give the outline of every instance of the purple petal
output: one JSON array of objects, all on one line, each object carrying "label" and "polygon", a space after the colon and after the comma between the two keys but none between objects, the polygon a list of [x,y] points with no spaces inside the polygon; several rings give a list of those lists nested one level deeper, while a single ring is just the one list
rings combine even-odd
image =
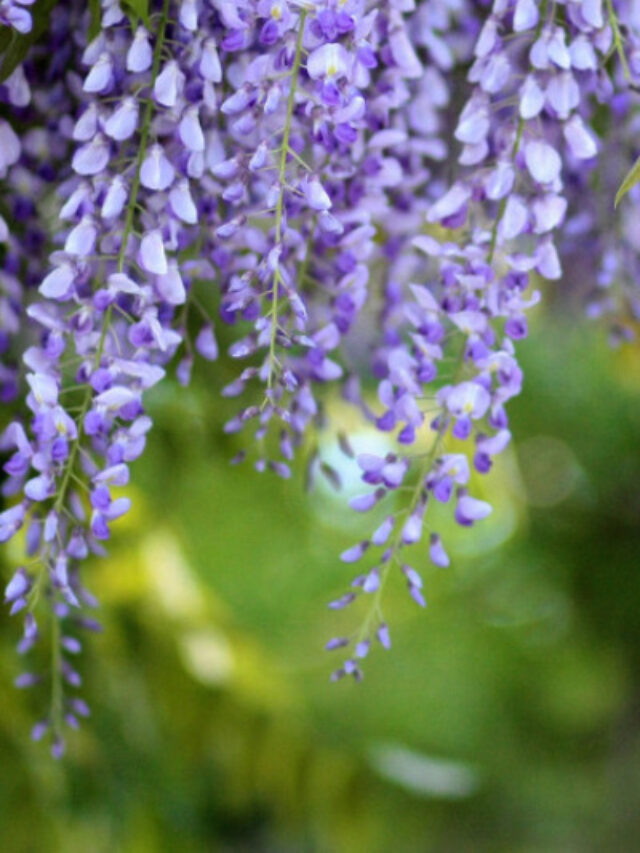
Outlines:
[{"label": "purple petal", "polygon": [[160,275],[164,275],[168,272],[168,267],[162,235],[159,229],[155,229],[145,234],[142,239],[140,245],[140,258],[141,264],[146,271]]}]

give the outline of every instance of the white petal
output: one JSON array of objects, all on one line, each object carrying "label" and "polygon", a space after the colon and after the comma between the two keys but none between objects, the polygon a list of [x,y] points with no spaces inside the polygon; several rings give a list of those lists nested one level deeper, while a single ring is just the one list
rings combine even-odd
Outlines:
[{"label": "white petal", "polygon": [[140,172],[140,180],[143,186],[155,190],[166,190],[171,184],[175,176],[175,170],[166,156],[163,149],[159,144],[155,144],[151,148],[142,164]]},{"label": "white petal", "polygon": [[186,291],[176,262],[172,260],[169,264],[166,274],[158,276],[156,280],[156,287],[160,295],[168,304],[175,305],[183,304],[186,300]]},{"label": "white petal", "polygon": [[83,84],[83,91],[90,93],[100,93],[105,91],[109,86],[112,80],[113,74],[113,65],[111,55],[105,51],[99,55],[97,62],[92,67]]},{"label": "white petal", "polygon": [[78,224],[73,228],[67,237],[65,244],[65,252],[72,255],[83,256],[91,254],[95,245],[97,234],[97,229],[92,218],[88,216],[82,218]]},{"label": "white petal", "polygon": [[157,229],[144,235],[141,241],[140,248],[140,256],[141,264],[146,271],[154,273],[158,275],[164,275],[168,268],[161,231]]},{"label": "white petal", "polygon": [[544,105],[545,96],[534,75],[530,74],[526,78],[519,92],[519,111],[521,118],[528,120],[538,115],[542,109]]},{"label": "white petal", "polygon": [[103,171],[109,163],[110,155],[110,149],[108,141],[100,134],[97,134],[92,141],[84,145],[75,152],[72,161],[72,167],[77,174],[82,175],[95,175]]},{"label": "white petal", "polygon": [[533,0],[517,0],[514,15],[513,26],[514,32],[521,32],[532,29],[537,25],[539,17],[538,4]]},{"label": "white petal", "polygon": [[123,101],[105,123],[105,133],[112,138],[118,141],[126,140],[134,134],[137,128],[139,111],[137,101],[132,97],[127,97]]},{"label": "white petal", "polygon": [[205,147],[205,142],[204,135],[199,120],[198,111],[198,107],[189,107],[185,111],[179,125],[179,134],[182,141],[190,151],[204,151]]},{"label": "white petal", "polygon": [[75,273],[73,269],[70,265],[66,264],[52,270],[45,278],[39,287],[39,291],[43,296],[53,299],[57,299],[65,295],[68,291],[75,278]]},{"label": "white petal", "polygon": [[210,38],[205,40],[202,50],[202,54],[199,67],[201,76],[207,81],[215,83],[221,82],[222,78],[222,71],[216,45],[214,40]]},{"label": "white petal", "polygon": [[563,132],[567,143],[573,155],[579,159],[590,159],[596,155],[598,148],[596,140],[591,131],[587,128],[582,120],[578,115],[574,115],[564,125]]},{"label": "white petal", "polygon": [[173,211],[178,218],[188,224],[196,224],[198,217],[197,209],[190,193],[188,180],[181,180],[177,185],[172,188],[169,194],[169,200]]},{"label": "white petal", "polygon": [[135,34],[134,39],[127,53],[126,66],[128,71],[139,73],[147,70],[151,67],[152,61],[152,52],[147,31],[142,27],[138,27]]},{"label": "white petal", "polygon": [[154,86],[154,97],[157,102],[164,106],[171,107],[175,106],[184,77],[180,71],[176,62],[172,60],[167,63],[157,77]]},{"label": "white petal", "polygon": [[430,209],[427,218],[429,222],[436,222],[447,218],[460,211],[471,197],[471,190],[467,186],[460,183],[455,183],[444,196],[441,197]]},{"label": "white petal", "polygon": [[111,183],[107,191],[101,210],[101,216],[106,219],[112,218],[118,216],[123,210],[127,197],[127,189],[124,181],[120,176],[116,176]]},{"label": "white petal", "polygon": [[499,232],[502,239],[507,240],[513,239],[523,232],[526,226],[528,219],[528,212],[527,208],[519,196],[511,195],[507,200],[504,212],[499,227]]},{"label": "white petal", "polygon": [[337,79],[347,75],[350,67],[351,61],[349,54],[341,44],[337,43],[327,43],[313,50],[309,56],[307,62],[307,72],[312,79],[326,78]]},{"label": "white petal", "polygon": [[560,156],[554,148],[546,142],[541,140],[530,140],[525,147],[525,161],[528,169],[532,177],[539,183],[550,183],[558,178],[562,165]]}]

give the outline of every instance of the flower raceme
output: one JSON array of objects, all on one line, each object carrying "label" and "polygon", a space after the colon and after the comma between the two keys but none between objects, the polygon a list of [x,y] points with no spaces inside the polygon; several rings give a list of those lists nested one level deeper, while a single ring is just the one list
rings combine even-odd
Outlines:
[{"label": "flower raceme", "polygon": [[[364,488],[351,507],[378,515],[371,536],[343,552],[343,562],[366,564],[332,610],[365,600],[365,618],[352,635],[331,639],[326,648],[348,650],[334,677],[361,676],[361,662],[375,643],[390,648],[390,632],[382,610],[384,586],[393,574],[403,579],[414,602],[426,605],[421,575],[408,561],[408,548],[422,547],[436,567],[450,565],[444,541],[428,520],[433,502],[449,506],[458,525],[469,527],[484,520],[493,508],[472,493],[472,471],[484,475],[511,440],[506,403],[522,389],[515,344],[528,334],[527,311],[540,298],[534,282],[561,279],[563,248],[596,231],[603,218],[589,180],[607,143],[592,127],[595,113],[613,115],[615,146],[632,149],[639,26],[635,4],[579,0],[496,0],[489,10],[465,0],[298,2],[291,0],[154,0],[141,20],[131,16],[114,0],[102,0],[99,21],[77,0],[54,7],[47,28],[0,86],[0,179],[4,185],[0,230],[4,261],[0,282],[1,397],[16,415],[3,434],[6,509],[0,515],[0,541],[21,533],[25,556],[4,591],[11,612],[25,615],[19,651],[38,653],[46,623],[52,646],[52,672],[24,671],[15,682],[22,688],[44,682],[51,698],[33,737],[50,734],[54,756],[64,751],[64,729],[89,712],[76,692],[82,680],[71,661],[80,649],[82,632],[100,627],[86,611],[97,604],[82,582],[81,565],[110,538],[112,523],[129,510],[129,499],[120,495],[152,425],[143,398],[174,367],[179,382],[188,383],[195,355],[215,361],[223,338],[230,358],[243,364],[221,393],[243,400],[225,431],[251,433],[237,459],[251,457],[256,470],[291,476],[291,460],[311,428],[325,425],[325,386],[336,385],[367,423],[389,437],[390,453],[357,455]],[[588,241],[601,289],[616,276],[615,258],[634,245],[628,231]],[[29,32],[29,4],[1,0],[0,23]],[[195,281],[209,288],[219,309],[215,322],[193,293]],[[632,293],[622,307],[638,310]],[[454,90],[467,92],[461,108]]]}]

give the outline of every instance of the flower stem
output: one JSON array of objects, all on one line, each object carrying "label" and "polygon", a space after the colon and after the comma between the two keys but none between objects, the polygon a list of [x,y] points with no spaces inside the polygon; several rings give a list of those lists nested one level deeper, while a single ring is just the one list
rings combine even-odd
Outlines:
[{"label": "flower stem", "polygon": [[[427,453],[421,466],[416,484],[412,491],[409,502],[390,548],[390,557],[380,575],[380,580],[378,588],[374,594],[373,601],[357,637],[355,646],[370,635],[371,622],[377,615],[382,622],[382,614],[380,604],[383,590],[402,543],[402,536],[404,524],[417,507],[422,493],[425,487],[424,482],[440,452],[447,427],[447,421],[443,418],[430,449]],[[456,358],[456,363],[453,373],[453,384],[458,383],[463,367],[466,348],[466,337]]]},{"label": "flower stem", "polygon": [[[135,172],[128,201],[125,220],[117,262],[118,273],[123,271],[128,241],[132,232],[135,212],[140,185],[140,170],[146,154],[153,111],[153,102],[150,97],[146,102],[141,126],[139,147],[135,164]],[[62,661],[60,642],[61,629],[59,620],[56,614],[52,611],[51,688],[51,707],[50,712],[52,729],[55,735],[59,735],[62,727],[63,704]],[[77,418],[77,435],[71,446],[62,474],[62,480],[54,504],[54,512],[59,513],[63,508],[65,499],[72,479],[81,484],[80,480],[74,472],[75,465],[83,435],[84,420],[90,407],[93,394],[91,385],[87,384],[84,397]],[[162,17],[158,29],[158,34],[154,52],[150,85],[152,89],[158,73],[167,25],[170,0],[164,0]],[[110,305],[103,318],[99,339],[93,363],[94,369],[99,367],[111,320],[112,310]],[[36,588],[39,590],[45,570],[45,565],[39,576]],[[34,606],[37,599],[37,594],[32,602]]]},{"label": "flower stem", "polygon": [[[304,8],[300,13],[299,26],[293,65],[291,72],[291,81],[289,91],[278,173],[279,189],[275,207],[275,237],[276,245],[280,246],[283,234],[284,204],[286,177],[287,157],[290,152],[290,138],[293,114],[299,74],[302,60],[304,28],[307,12]],[[266,388],[271,389],[274,378],[274,367],[276,360],[275,352],[278,322],[278,290],[281,279],[278,257],[277,265],[274,272],[270,332],[269,359],[269,370]]]},{"label": "flower stem", "polygon": [[[135,212],[140,185],[140,172],[146,154],[153,110],[153,102],[150,97],[146,102],[140,134],[140,142],[135,165],[135,172],[128,201],[120,248],[117,257],[117,272],[122,272],[126,255],[127,244],[132,231]],[[77,420],[77,437],[71,446],[61,485],[54,506],[55,511],[59,512],[64,502],[82,437],[84,419],[89,409],[93,395],[91,386],[87,385],[85,394]],[[164,0],[162,19],[159,25],[153,60],[150,86],[152,90],[158,73],[167,25],[170,0]],[[109,305],[103,319],[99,340],[94,359],[94,370],[99,367],[113,311]]]},{"label": "flower stem", "polygon": [[625,53],[622,35],[620,29],[618,19],[614,9],[612,0],[606,0],[606,4],[607,8],[610,25],[612,29],[615,50],[618,54],[626,81],[631,80],[631,73]]},{"label": "flower stem", "polygon": [[63,700],[63,696],[62,673],[61,669],[60,622],[55,612],[51,612],[51,705],[50,713],[52,730],[55,738],[55,736],[60,734],[62,726]]}]

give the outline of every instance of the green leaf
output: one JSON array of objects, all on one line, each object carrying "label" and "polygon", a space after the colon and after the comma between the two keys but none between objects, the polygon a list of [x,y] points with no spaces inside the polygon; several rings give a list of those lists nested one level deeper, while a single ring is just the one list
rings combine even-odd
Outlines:
[{"label": "green leaf", "polygon": [[58,0],[40,0],[31,7],[33,22],[32,30],[25,34],[20,34],[9,28],[2,28],[3,32],[0,33],[0,84],[6,79],[25,58],[30,47],[38,41],[49,29],[50,13]]},{"label": "green leaf", "polygon": [[636,185],[640,182],[640,156],[634,164],[625,177],[615,196],[614,207],[617,207],[622,198]]},{"label": "green leaf", "polygon": [[101,7],[100,0],[89,0],[90,20],[88,35],[89,43],[97,36],[100,31],[101,23]]},{"label": "green leaf", "polygon": [[2,55],[10,43],[15,32],[11,28],[7,26],[3,26],[0,30],[0,56]]},{"label": "green leaf", "polygon": [[149,0],[124,0],[123,6],[130,11],[133,15],[132,25],[136,25],[137,19],[141,19],[146,27],[150,29],[149,8]]}]

